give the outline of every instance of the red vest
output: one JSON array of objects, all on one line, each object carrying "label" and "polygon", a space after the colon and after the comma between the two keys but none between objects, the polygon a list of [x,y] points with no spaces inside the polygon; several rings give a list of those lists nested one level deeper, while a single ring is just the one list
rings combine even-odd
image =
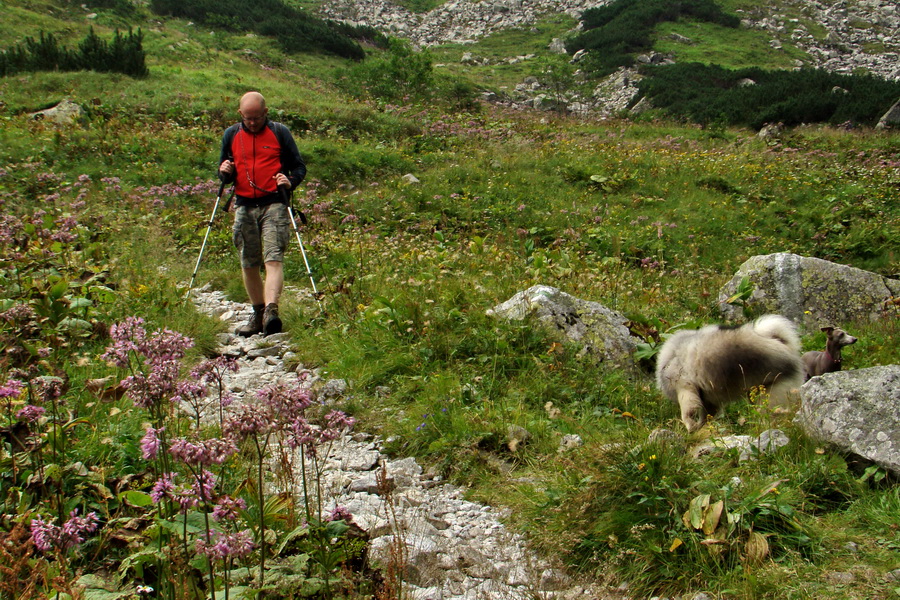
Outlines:
[{"label": "red vest", "polygon": [[235,192],[240,197],[255,199],[277,193],[278,189],[274,178],[281,170],[280,153],[281,149],[277,137],[269,127],[265,125],[260,132],[253,134],[241,126],[234,137],[231,147],[232,154],[235,165]]}]

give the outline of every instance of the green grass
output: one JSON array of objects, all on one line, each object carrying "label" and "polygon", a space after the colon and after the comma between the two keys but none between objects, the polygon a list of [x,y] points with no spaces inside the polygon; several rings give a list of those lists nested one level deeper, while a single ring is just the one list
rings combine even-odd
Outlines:
[{"label": "green grass", "polygon": [[[511,58],[532,54],[542,57],[549,54],[548,47],[553,38],[562,37],[577,24],[575,20],[565,15],[559,14],[544,16],[531,26],[524,28],[498,31],[471,44],[447,44],[435,47],[430,50],[436,63],[443,64],[442,71],[468,79],[487,89],[498,90],[505,87],[511,89],[526,77],[538,74],[539,66],[534,59],[523,61],[512,65],[506,64],[496,64]],[[467,51],[476,57],[489,59],[492,64],[487,66],[480,65],[470,66],[460,64],[460,60]]]},{"label": "green grass", "polygon": [[[657,28],[657,39],[653,49],[662,53],[673,54],[676,62],[697,62],[705,64],[714,64],[733,69],[755,66],[767,69],[793,69],[795,60],[807,60],[808,56],[785,41],[782,50],[778,51],[771,48],[769,44],[772,38],[768,33],[756,30],[726,28],[715,24],[694,22],[661,23]],[[691,39],[693,43],[687,44],[670,39],[672,34],[677,34]]]},{"label": "green grass", "polygon": [[[546,283],[628,314],[655,318],[665,325],[717,319],[717,291],[750,255],[782,251],[818,256],[891,275],[900,271],[900,201],[892,165],[900,159],[898,134],[799,127],[771,148],[747,130],[702,128],[669,121],[580,121],[483,107],[470,114],[433,106],[386,106],[342,96],[331,82],[346,65],[333,57],[281,55],[270,40],[209,33],[172,18],[158,26],[142,21],[152,74],[145,80],[93,73],[43,73],[1,80],[0,189],[15,199],[15,210],[36,207],[51,191],[34,174],[49,170],[71,183],[84,173],[93,178],[90,265],[110,272],[116,300],[102,320],[106,325],[131,313],[198,338],[195,357],[210,351],[219,322],[198,317],[176,288],[189,280],[214,198],[209,194],[159,195],[157,204],[137,187],[212,179],[222,130],[233,121],[238,95],[252,87],[265,92],[274,115],[291,126],[310,169],[309,183],[297,197],[312,223],[302,232],[327,312],[322,316],[315,305],[285,297],[284,316],[303,363],[353,382],[351,406],[363,430],[381,433],[398,453],[414,454],[468,488],[471,497],[512,508],[511,524],[527,534],[535,547],[595,580],[629,583],[633,594],[674,595],[701,590],[734,598],[807,598],[831,595],[824,572],[853,570],[858,580],[841,588],[841,598],[893,597],[885,574],[896,566],[897,489],[858,478],[843,459],[807,440],[786,417],[741,401],[699,435],[754,434],[777,425],[793,439],[791,446],[757,461],[742,462],[728,452],[697,462],[672,448],[645,445],[649,432],[661,426],[682,432],[676,407],[661,397],[647,375],[603,369],[529,324],[495,321],[484,311],[533,284]],[[110,470],[139,471],[141,424],[125,399],[112,405],[79,398],[78,414],[103,425],[86,434],[77,458]],[[570,25],[563,19],[543,21],[536,37],[524,31],[497,34],[471,47],[436,49],[435,60],[449,63],[464,51],[497,58],[536,51]],[[897,363],[897,321],[843,325],[861,340],[845,353],[846,369]],[[198,279],[244,301],[226,215],[219,214]],[[681,518],[701,493],[743,517],[740,525],[722,530],[721,552],[701,543],[705,537]],[[65,94],[90,108],[85,123],[61,130],[25,120],[22,113],[51,104]],[[770,557],[753,566],[742,559],[753,531],[766,535]],[[297,248],[292,246],[285,268],[289,285],[309,286]],[[95,340],[81,379],[111,372],[97,357],[104,342]],[[17,3],[21,36],[46,22]],[[562,435],[580,434],[585,445],[568,453],[556,452]],[[507,438],[510,425],[528,429],[532,439],[511,448]],[[488,85],[512,83],[525,74],[509,68]],[[122,178],[121,191],[98,183],[109,175]],[[819,348],[823,337],[805,336],[804,348]],[[412,187],[400,179],[409,171],[422,181]],[[843,546],[852,540],[861,553],[850,556]],[[71,26],[73,39],[84,36],[81,22]],[[486,69],[469,73],[477,81],[487,81]],[[641,268],[643,258],[661,263],[660,268]],[[13,35],[5,20],[0,35]]]}]

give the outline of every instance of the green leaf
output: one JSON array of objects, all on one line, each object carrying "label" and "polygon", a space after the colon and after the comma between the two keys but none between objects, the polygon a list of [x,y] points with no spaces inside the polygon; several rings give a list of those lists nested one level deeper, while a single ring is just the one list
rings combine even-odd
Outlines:
[{"label": "green leaf", "polygon": [[165,556],[161,553],[151,546],[140,551],[129,555],[125,557],[119,567],[118,572],[124,576],[127,573],[133,569],[140,577],[143,571],[143,565],[148,564],[156,564],[158,561],[165,560]]},{"label": "green leaf", "polygon": [[293,540],[299,537],[308,535],[309,529],[308,525],[304,524],[304,525],[299,526],[287,534],[277,548],[275,552],[276,556],[281,554],[285,547]]},{"label": "green leaf", "polygon": [[93,303],[89,298],[79,297],[70,299],[69,304],[70,309],[82,308],[87,308],[92,307]]},{"label": "green leaf", "polygon": [[349,529],[349,525],[343,520],[335,520],[327,523],[325,530],[326,535],[331,538],[340,537]]},{"label": "green leaf", "polygon": [[695,529],[702,529],[703,525],[704,509],[709,506],[711,496],[708,494],[702,494],[692,499],[690,503],[689,509],[685,515],[684,521],[686,525]]},{"label": "green leaf", "polygon": [[[176,535],[181,538],[185,530],[185,525],[180,519],[176,522],[162,519],[158,519],[157,524],[162,528]],[[204,531],[204,528],[195,526],[188,523],[186,528],[187,534],[195,534]]]},{"label": "green leaf", "polygon": [[638,360],[646,359],[647,360],[652,359],[658,352],[659,348],[659,344],[643,343],[639,343],[633,356]]},{"label": "green leaf", "polygon": [[134,507],[141,508],[153,505],[154,501],[149,494],[138,491],[130,490],[121,493],[117,496],[120,502],[124,501],[126,503]]},{"label": "green leaf", "polygon": [[114,583],[103,579],[93,574],[82,575],[77,581],[77,584],[85,587],[81,597],[85,600],[118,600],[122,598],[130,598],[136,593],[134,588],[127,588],[123,590],[116,590],[118,586]]},{"label": "green leaf", "polygon": [[98,285],[90,287],[88,291],[101,303],[110,303],[114,301],[117,293],[109,287]]},{"label": "green leaf", "polygon": [[72,331],[80,331],[84,332],[92,330],[92,324],[86,320],[68,317],[59,322],[59,327],[62,329]]},{"label": "green leaf", "polygon": [[68,283],[64,280],[60,280],[49,289],[48,294],[51,300],[58,300],[62,298],[68,289]]}]

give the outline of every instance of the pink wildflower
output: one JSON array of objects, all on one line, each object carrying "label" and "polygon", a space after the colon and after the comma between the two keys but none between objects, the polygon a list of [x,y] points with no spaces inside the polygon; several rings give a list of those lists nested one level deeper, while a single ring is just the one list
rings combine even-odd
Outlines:
[{"label": "pink wildflower", "polygon": [[246,509],[246,502],[240,498],[233,498],[229,496],[222,496],[217,502],[212,513],[212,517],[216,522],[236,520],[239,516],[239,511]]},{"label": "pink wildflower", "polygon": [[142,439],[140,444],[142,456],[145,460],[153,460],[157,457],[161,442],[158,436],[166,427],[156,429],[152,427],[147,427],[146,432]]},{"label": "pink wildflower", "polygon": [[41,418],[47,410],[42,407],[31,405],[27,405],[16,413],[16,418],[23,421],[31,422],[35,422]]},{"label": "pink wildflower", "polygon": [[31,531],[35,546],[42,552],[47,553],[54,549],[65,551],[85,541],[84,535],[95,531],[98,526],[98,518],[95,512],[88,513],[85,517],[77,517],[77,510],[73,510],[70,514],[70,518],[60,527],[40,518],[32,519],[31,524]]},{"label": "pink wildflower", "polygon": [[197,552],[206,556],[212,560],[219,560],[231,558],[239,558],[248,555],[253,549],[254,545],[251,531],[249,529],[231,534],[224,533],[214,530],[212,533],[212,538],[209,542],[202,540],[196,541],[196,548]]}]

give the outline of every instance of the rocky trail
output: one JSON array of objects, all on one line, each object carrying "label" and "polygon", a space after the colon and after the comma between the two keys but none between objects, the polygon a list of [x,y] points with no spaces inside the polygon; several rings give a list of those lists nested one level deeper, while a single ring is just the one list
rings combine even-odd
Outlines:
[{"label": "rocky trail", "polygon": [[[369,535],[369,557],[386,565],[398,539],[402,540],[404,569],[404,597],[422,600],[453,600],[551,598],[622,598],[619,592],[581,585],[529,549],[525,539],[504,526],[505,511],[465,500],[464,489],[444,482],[440,475],[424,471],[414,458],[395,458],[382,453],[383,439],[358,428],[332,444],[326,458],[323,488],[325,511],[340,505],[350,510],[356,523]],[[240,371],[228,374],[226,384],[238,402],[254,402],[254,391],[267,384],[285,383],[317,390],[319,402],[333,402],[351,391],[345,381],[337,379],[323,380],[320,369],[308,369],[298,364],[287,333],[243,338],[225,332],[218,336],[220,354],[237,359]],[[223,293],[205,288],[193,291],[193,300],[200,311],[226,322],[229,332],[249,317],[249,306],[228,301]],[[379,472],[387,475],[389,486],[379,485]],[[387,500],[384,487],[392,488]]]}]

